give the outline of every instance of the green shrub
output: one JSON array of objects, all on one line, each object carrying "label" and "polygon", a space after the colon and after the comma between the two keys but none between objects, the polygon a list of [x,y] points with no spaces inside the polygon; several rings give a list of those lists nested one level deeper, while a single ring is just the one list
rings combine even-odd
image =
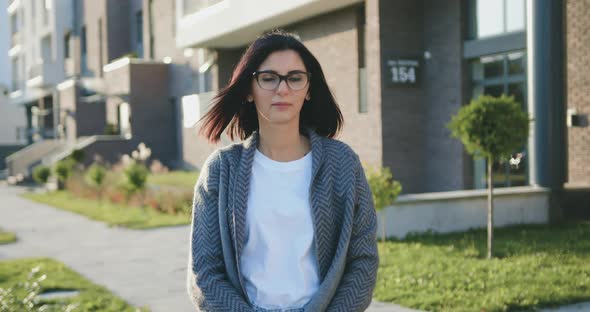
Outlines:
[{"label": "green shrub", "polygon": [[[377,211],[381,211],[394,203],[398,195],[401,193],[402,189],[401,183],[393,179],[392,171],[387,167],[382,167],[378,168],[372,167],[368,167],[366,170],[367,180],[371,190],[375,208]],[[381,218],[382,224],[382,240],[385,241],[385,221],[383,217]]]},{"label": "green shrub", "polygon": [[110,123],[107,123],[104,129],[104,134],[107,135],[117,135],[118,133],[117,128],[114,124]]},{"label": "green shrub", "polygon": [[106,168],[98,163],[95,163],[91,165],[87,171],[86,176],[86,182],[92,185],[100,187],[103,183],[106,175]]},{"label": "green shrub", "polygon": [[42,165],[35,167],[33,171],[33,179],[38,183],[43,184],[47,183],[47,181],[50,175],[51,175],[51,171],[49,167]]},{"label": "green shrub", "polygon": [[128,195],[143,191],[145,187],[149,171],[144,165],[139,163],[133,160],[124,170],[124,175],[125,179],[124,188]]},{"label": "green shrub", "polygon": [[95,163],[90,166],[85,175],[85,179],[87,183],[94,186],[98,188],[98,196],[99,200],[102,200],[103,190],[103,185],[106,175],[106,168],[98,163]]},{"label": "green shrub", "polygon": [[84,161],[85,155],[84,151],[80,149],[74,149],[71,154],[70,157],[71,158],[77,163],[81,163]]},{"label": "green shrub", "polygon": [[66,159],[60,161],[56,163],[54,170],[59,182],[64,183],[67,179],[72,174],[73,168],[75,164],[74,160],[70,158],[66,158]]}]

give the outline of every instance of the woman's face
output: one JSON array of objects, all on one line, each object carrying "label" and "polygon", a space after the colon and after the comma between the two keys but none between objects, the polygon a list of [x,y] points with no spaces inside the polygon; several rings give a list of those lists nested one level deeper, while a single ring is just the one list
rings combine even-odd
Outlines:
[{"label": "woman's face", "polygon": [[[273,90],[268,90],[274,76],[267,74],[260,74],[258,80],[267,88],[262,88],[254,77],[252,80],[251,93],[247,99],[250,103],[253,101],[257,111],[259,123],[264,123],[277,125],[282,124],[299,124],[299,118],[301,109],[305,99],[309,99],[309,81],[302,90],[294,90],[287,84],[285,80],[281,80],[278,86]],[[298,53],[292,50],[275,51],[267,57],[265,61],[261,64],[257,71],[271,71],[281,75],[287,75],[291,73],[302,72],[308,72],[301,58]],[[292,87],[297,85],[299,79],[306,79],[301,74],[297,74],[290,77]]]}]

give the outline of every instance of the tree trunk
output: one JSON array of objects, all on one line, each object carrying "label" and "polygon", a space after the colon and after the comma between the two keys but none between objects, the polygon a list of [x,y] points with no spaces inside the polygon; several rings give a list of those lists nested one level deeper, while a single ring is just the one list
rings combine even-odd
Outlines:
[{"label": "tree trunk", "polygon": [[487,247],[487,258],[490,259],[492,258],[493,250],[493,190],[492,167],[493,161],[492,159],[488,159],[488,199],[488,223],[487,230],[488,228]]},{"label": "tree trunk", "polygon": [[381,213],[382,219],[381,217],[382,227],[382,242],[385,242],[385,218],[384,214],[385,214],[383,210]]}]

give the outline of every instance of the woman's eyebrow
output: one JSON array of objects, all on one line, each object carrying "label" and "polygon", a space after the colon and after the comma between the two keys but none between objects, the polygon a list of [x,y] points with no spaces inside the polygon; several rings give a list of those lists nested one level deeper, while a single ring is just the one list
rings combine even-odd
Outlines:
[{"label": "woman's eyebrow", "polygon": [[[287,73],[288,76],[288,74],[297,73],[304,73],[307,71],[300,69],[296,69],[298,70],[292,70]],[[273,73],[278,74],[278,72],[277,71],[268,69],[269,70],[265,70],[257,71],[260,73]]]}]

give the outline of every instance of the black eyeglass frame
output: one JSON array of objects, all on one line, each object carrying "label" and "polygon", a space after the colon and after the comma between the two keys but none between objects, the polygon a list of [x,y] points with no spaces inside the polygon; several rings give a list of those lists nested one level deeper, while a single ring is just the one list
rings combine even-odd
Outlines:
[{"label": "black eyeglass frame", "polygon": [[[311,77],[311,73],[309,72],[301,71],[299,70],[290,72],[286,75],[281,75],[276,72],[272,70],[266,70],[262,71],[256,71],[252,73],[252,75],[256,81],[259,87],[264,90],[271,91],[275,90],[279,87],[281,82],[284,80],[289,88],[292,90],[297,91],[301,90],[308,86],[310,83]],[[275,88],[273,89],[266,89],[262,87],[258,78],[259,74],[270,73],[275,75],[279,77],[279,82]],[[300,89],[296,89],[292,88],[288,80],[289,76],[293,75],[294,74],[305,74],[307,77],[307,81],[305,85]]]}]

